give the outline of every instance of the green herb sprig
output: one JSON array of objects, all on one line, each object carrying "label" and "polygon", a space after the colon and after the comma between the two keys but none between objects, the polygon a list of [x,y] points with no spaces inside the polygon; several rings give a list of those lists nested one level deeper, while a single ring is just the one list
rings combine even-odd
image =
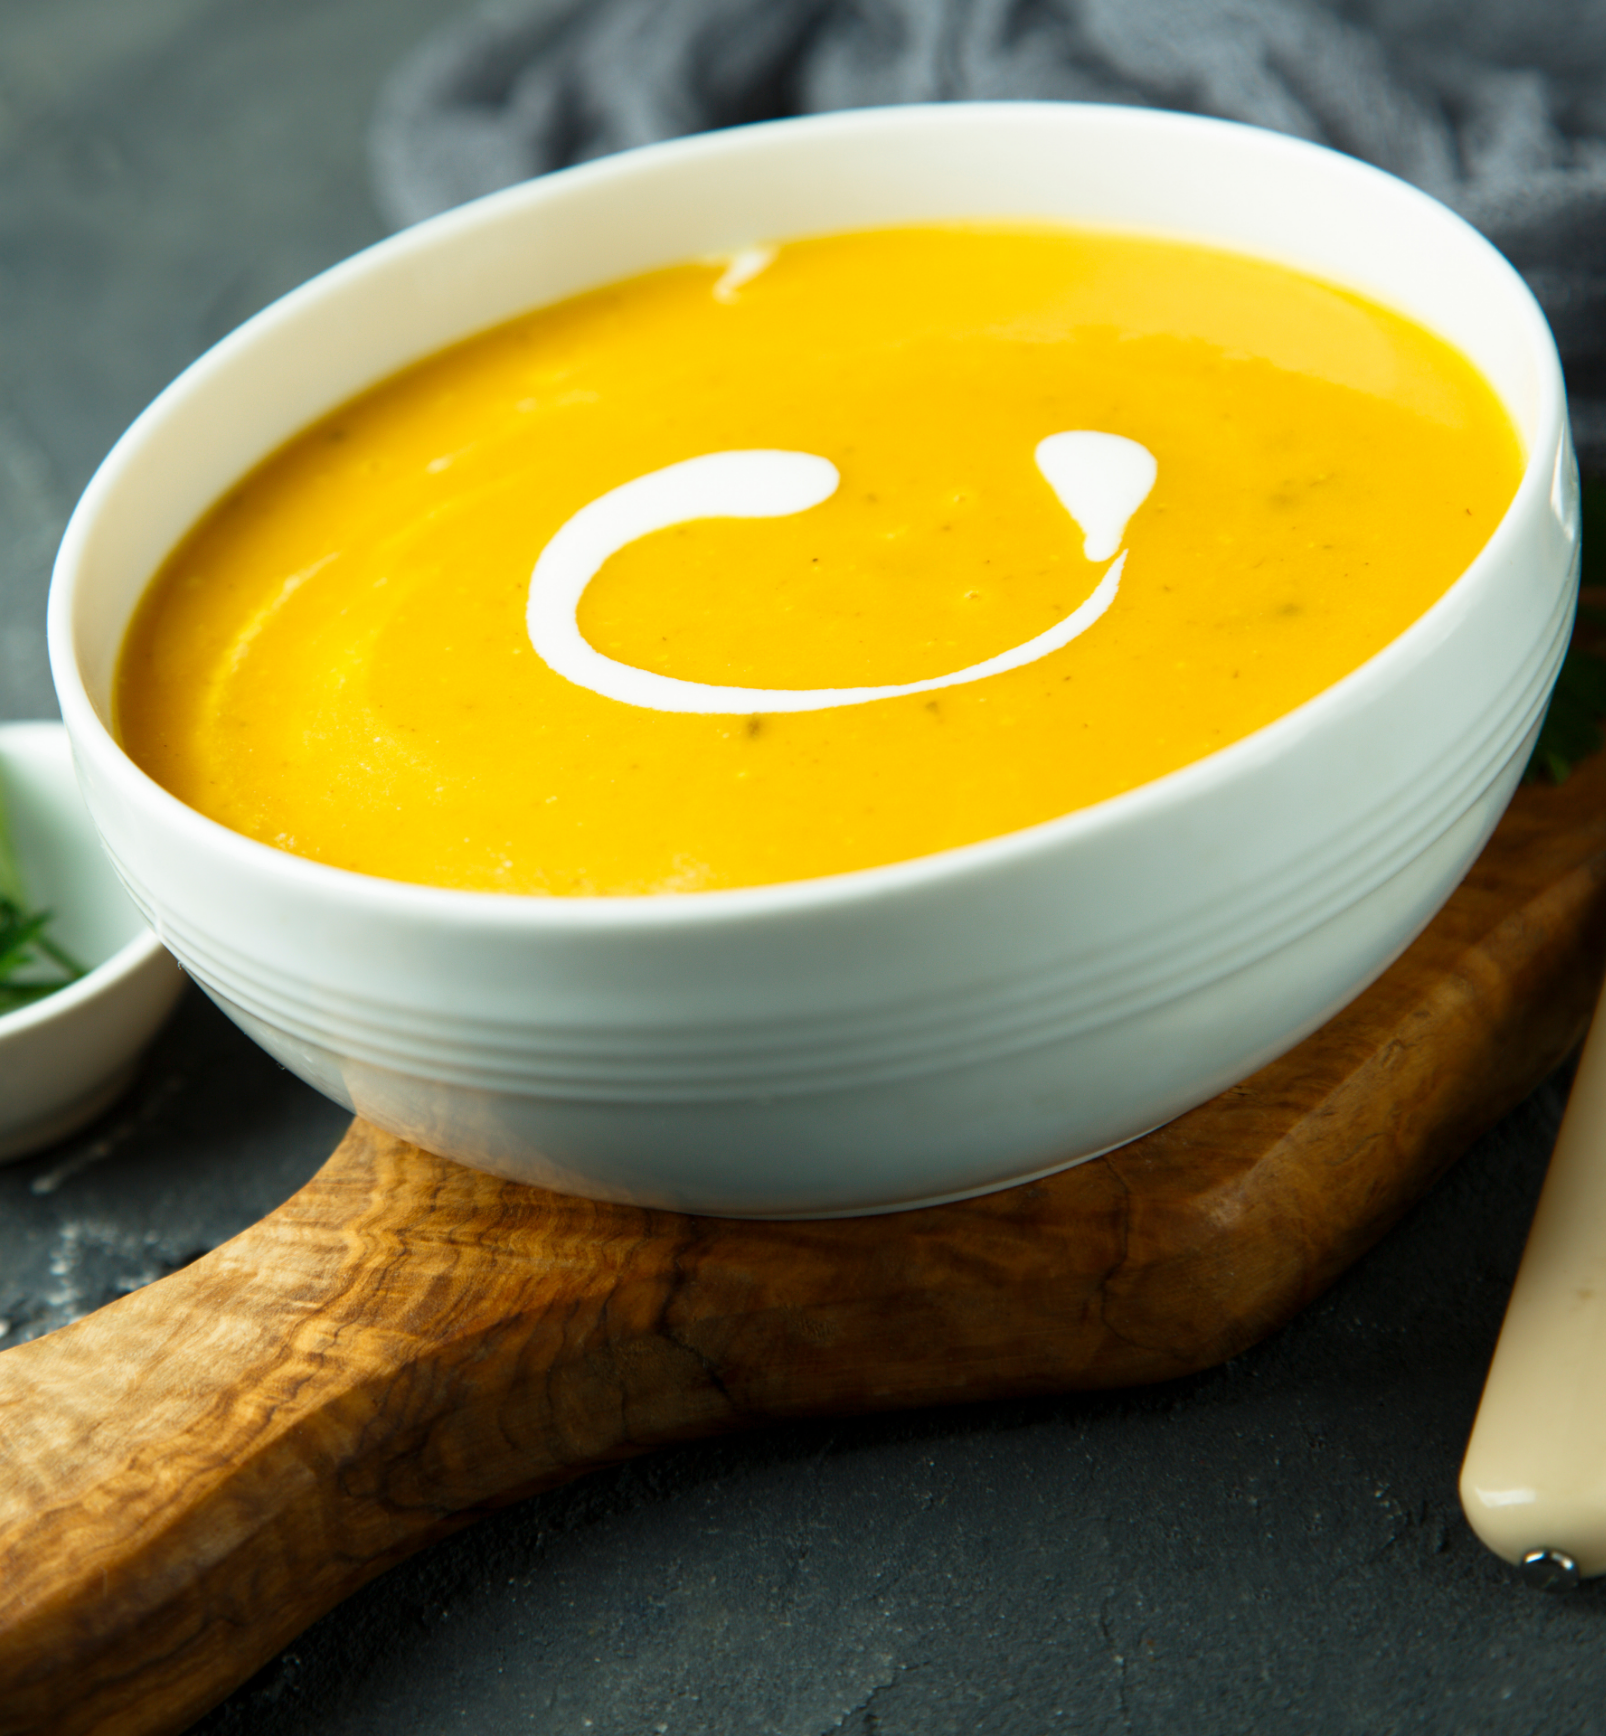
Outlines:
[{"label": "green herb sprig", "polygon": [[[1606,658],[1575,643],[1567,653],[1523,781],[1562,783],[1578,763],[1603,746],[1602,720],[1606,718]],[[1606,585],[1606,483],[1587,479],[1582,486],[1582,583],[1587,586]],[[1578,618],[1594,627],[1606,629],[1606,613],[1581,606]]]},{"label": "green herb sprig", "polygon": [[0,789],[0,1015],[30,1005],[85,975],[85,967],[47,934],[51,911],[31,908],[6,821],[3,793]]}]

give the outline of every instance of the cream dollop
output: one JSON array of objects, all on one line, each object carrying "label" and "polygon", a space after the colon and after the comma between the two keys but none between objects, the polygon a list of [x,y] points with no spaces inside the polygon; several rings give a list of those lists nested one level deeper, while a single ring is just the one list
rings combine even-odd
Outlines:
[{"label": "cream dollop", "polygon": [[[1114,559],[1087,600],[1045,632],[988,660],[945,674],[910,683],[843,688],[779,689],[721,686],[669,677],[619,662],[594,649],[579,631],[576,612],[586,588],[610,555],[653,531],[706,517],[785,517],[818,505],[836,492],[840,475],[830,461],[809,453],[769,448],[707,453],[637,477],[597,498],[575,513],[549,541],[535,564],[528,595],[527,626],[532,646],[554,672],[605,697],[645,709],[710,714],[798,712],[861,704],[968,683],[1031,663],[1075,639],[1101,617],[1116,597],[1126,553]],[[1048,437],[1035,448],[1038,467],[1084,535],[1084,554],[1093,562],[1114,555],[1131,515],[1148,495],[1158,470],[1153,456],[1135,441],[1093,431],[1070,431]]]}]

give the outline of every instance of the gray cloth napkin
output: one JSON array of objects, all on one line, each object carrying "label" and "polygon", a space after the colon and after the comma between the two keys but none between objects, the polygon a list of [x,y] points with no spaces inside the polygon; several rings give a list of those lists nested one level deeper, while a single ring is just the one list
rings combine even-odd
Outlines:
[{"label": "gray cloth napkin", "polygon": [[1404,177],[1444,200],[1484,231],[1523,272],[1551,320],[1567,366],[1575,429],[1586,464],[1606,469],[1606,0],[1189,0],[530,0],[478,9],[429,37],[393,74],[381,95],[370,137],[376,198],[396,227],[538,173],[663,138],[777,116],[907,101],[1010,98],[1112,101],[1219,115],[1327,143]]}]

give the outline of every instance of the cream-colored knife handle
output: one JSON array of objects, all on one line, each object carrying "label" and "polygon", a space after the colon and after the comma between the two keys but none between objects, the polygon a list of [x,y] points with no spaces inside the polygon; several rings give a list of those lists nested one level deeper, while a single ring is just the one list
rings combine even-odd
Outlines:
[{"label": "cream-colored knife handle", "polygon": [[1588,1036],[1464,1461],[1460,1493],[1467,1517],[1480,1538],[1506,1560],[1583,1577],[1606,1572],[1606,1001],[1604,997]]}]

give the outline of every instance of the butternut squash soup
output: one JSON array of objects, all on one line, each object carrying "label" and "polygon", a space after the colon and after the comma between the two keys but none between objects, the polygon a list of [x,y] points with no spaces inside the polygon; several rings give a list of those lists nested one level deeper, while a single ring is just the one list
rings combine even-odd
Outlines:
[{"label": "butternut squash soup", "polygon": [[1482,547],[1513,497],[1523,460],[1511,422],[1474,367],[1431,333],[1362,297],[1268,263],[1186,244],[1044,227],[951,225],[845,234],[678,266],[541,309],[414,365],[305,430],[221,499],[162,566],[130,629],[117,677],[117,730],[134,761],[184,802],[242,834],[325,863],[404,881],[533,894],[646,894],[750,886],[890,863],[1020,829],[1132,789],[1243,737],[1317,694],[1387,645],[1444,593]]}]

